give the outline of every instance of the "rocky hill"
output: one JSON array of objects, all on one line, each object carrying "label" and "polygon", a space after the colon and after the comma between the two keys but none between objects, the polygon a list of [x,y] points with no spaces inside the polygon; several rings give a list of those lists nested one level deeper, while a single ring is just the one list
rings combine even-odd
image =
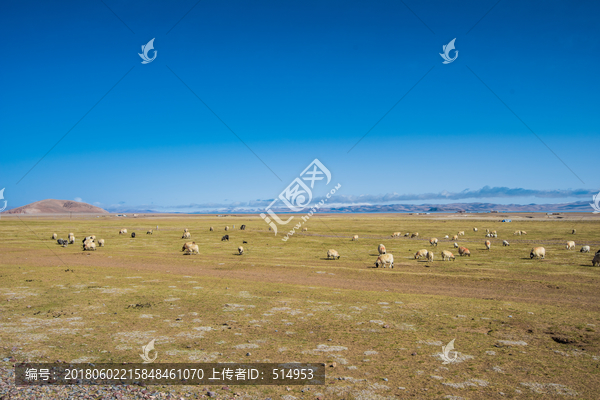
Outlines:
[{"label": "rocky hill", "polygon": [[82,213],[105,214],[109,213],[106,210],[83,202],[78,202],[69,200],[65,200],[45,199],[47,200],[38,201],[30,204],[5,211],[4,214],[49,214]]}]

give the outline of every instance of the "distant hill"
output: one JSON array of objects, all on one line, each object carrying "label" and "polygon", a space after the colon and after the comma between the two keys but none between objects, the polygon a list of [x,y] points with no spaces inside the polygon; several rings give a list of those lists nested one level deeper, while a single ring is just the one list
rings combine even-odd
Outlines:
[{"label": "distant hill", "polygon": [[46,200],[39,201],[23,206],[12,209],[4,212],[6,214],[47,214],[82,213],[105,214],[109,212],[103,209],[86,203],[67,200],[46,199]]},{"label": "distant hill", "polygon": [[489,203],[473,203],[433,204],[424,204],[420,205],[402,204],[380,205],[337,206],[327,209],[328,212],[341,213],[400,212],[455,212],[459,211],[472,212],[487,212],[494,210],[501,212],[505,211],[510,212],[592,212],[593,210],[587,201],[557,204],[511,204],[505,205]]}]

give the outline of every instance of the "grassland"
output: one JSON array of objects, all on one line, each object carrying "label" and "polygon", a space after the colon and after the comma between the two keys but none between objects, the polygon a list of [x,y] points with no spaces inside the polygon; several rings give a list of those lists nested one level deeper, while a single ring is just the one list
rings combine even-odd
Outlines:
[{"label": "grassland", "polygon": [[[214,386],[220,397],[233,397],[234,392],[249,398],[339,398],[352,399],[457,397],[470,399],[566,397],[596,399],[600,390],[600,268],[591,267],[592,254],[600,248],[600,218],[574,214],[558,219],[539,214],[511,215],[512,223],[498,223],[499,215],[427,215],[314,215],[306,225],[309,231],[282,241],[256,216],[142,216],[137,218],[105,216],[99,218],[1,217],[0,227],[0,358],[20,361],[139,362],[140,347],[156,338],[157,362],[327,362],[327,385],[314,387],[232,386],[230,392]],[[72,231],[78,244],[84,236],[93,234],[106,240],[106,247],[83,253],[79,244],[63,248],[50,238],[55,231],[63,239]],[[395,269],[373,269],[379,242],[395,257]],[[183,256],[181,233],[187,227],[201,250],[199,255]],[[414,260],[413,253],[422,248],[431,249],[428,238],[440,238],[433,263]],[[440,359],[441,347],[454,338],[459,362],[444,365]],[[452,242],[441,238],[465,230],[458,243],[471,249],[471,258],[458,257]],[[529,251],[535,244],[546,247],[546,260],[530,260]],[[488,252],[484,245],[486,228],[499,231]],[[390,238],[395,231],[420,233],[420,239]],[[440,251],[449,249],[457,256],[454,262],[441,262]],[[328,248],[339,250],[340,260],[325,260]],[[137,233],[137,238],[117,234],[122,227]],[[566,251],[566,240],[576,241],[577,250]],[[590,255],[578,252],[584,243],[593,247]],[[526,236],[512,236],[515,229],[528,231]],[[226,233],[232,238],[227,243],[219,240]],[[239,246],[246,248],[243,256],[236,255]],[[205,387],[190,389],[200,395]],[[502,248],[503,238],[511,244]],[[225,232],[224,226],[237,227]],[[356,233],[359,241],[349,240]]]}]

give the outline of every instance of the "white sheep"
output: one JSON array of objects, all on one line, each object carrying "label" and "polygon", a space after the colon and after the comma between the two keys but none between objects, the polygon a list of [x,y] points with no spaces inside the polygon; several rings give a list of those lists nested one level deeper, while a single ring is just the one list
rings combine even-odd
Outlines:
[{"label": "white sheep", "polygon": [[539,258],[537,257],[544,259],[545,257],[545,248],[543,247],[534,247],[536,248],[532,248],[530,252],[530,258]]},{"label": "white sheep", "polygon": [[418,259],[422,257],[427,257],[427,255],[429,251],[425,249],[420,249],[422,250],[417,251],[414,256],[415,259]]},{"label": "white sheep", "polygon": [[384,269],[387,265],[390,265],[390,268],[393,268],[393,263],[394,259],[392,254],[383,254],[378,257],[375,263],[375,265],[378,269],[381,265]]},{"label": "white sheep", "polygon": [[333,249],[329,249],[327,253],[327,259],[339,259],[340,257],[339,253],[335,250]]}]

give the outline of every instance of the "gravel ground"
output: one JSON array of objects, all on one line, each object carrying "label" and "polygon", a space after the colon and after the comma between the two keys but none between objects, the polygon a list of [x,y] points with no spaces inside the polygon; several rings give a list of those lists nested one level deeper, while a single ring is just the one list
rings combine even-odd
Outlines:
[{"label": "gravel ground", "polygon": [[24,399],[29,400],[69,400],[73,399],[116,400],[160,399],[171,400],[182,400],[202,398],[236,399],[252,399],[245,393],[234,392],[226,387],[218,388],[208,388],[180,386],[176,387],[172,386],[164,387],[162,391],[144,387],[127,385],[121,386],[43,386],[21,387],[15,386],[14,368],[0,368],[0,400]]}]

